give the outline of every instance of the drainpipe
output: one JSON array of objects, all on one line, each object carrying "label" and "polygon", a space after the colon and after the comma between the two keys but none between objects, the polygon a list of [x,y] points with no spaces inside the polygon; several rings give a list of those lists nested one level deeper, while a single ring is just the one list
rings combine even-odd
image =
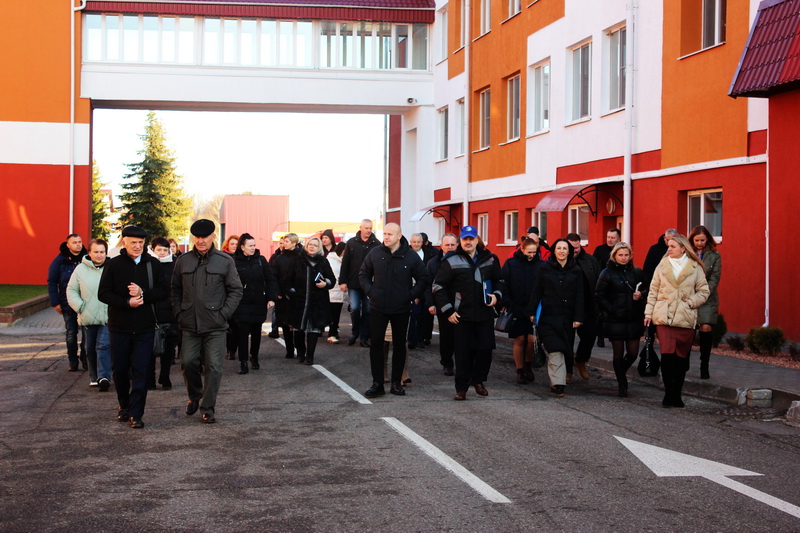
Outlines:
[{"label": "drainpipe", "polygon": [[465,27],[465,67],[467,70],[467,85],[464,97],[465,102],[464,115],[464,124],[461,126],[464,128],[466,157],[467,164],[466,177],[465,197],[463,203],[462,226],[470,225],[470,209],[472,166],[471,133],[470,123],[471,117],[471,95],[472,81],[471,54],[472,43],[471,36],[471,20],[470,16],[471,8],[471,4],[470,0],[465,0],[464,5],[464,13],[462,13],[462,17]]},{"label": "drainpipe", "polygon": [[75,47],[76,35],[75,19],[76,13],[85,9],[87,0],[81,0],[81,5],[75,8],[74,0],[70,0],[70,32],[71,40],[69,52],[70,52],[70,118],[69,141],[69,229],[70,234],[74,232],[74,212],[75,180],[75,160],[74,155],[75,135],[74,131],[75,125],[75,103],[76,93],[75,86],[76,82],[75,69]]},{"label": "drainpipe", "polygon": [[770,129],[768,125],[767,132],[767,142],[766,155],[767,153],[765,188],[765,249],[767,252],[765,256],[765,321],[762,327],[766,327],[770,325],[770,252],[771,248],[770,235]]},{"label": "drainpipe", "polygon": [[626,61],[625,70],[626,76],[625,85],[626,97],[625,132],[623,198],[623,235],[625,240],[631,243],[631,226],[632,208],[631,204],[632,190],[632,150],[634,121],[633,116],[634,83],[635,23],[635,0],[628,0],[626,7]]},{"label": "drainpipe", "polygon": [[390,141],[389,127],[390,125],[390,115],[384,115],[384,157],[383,166],[384,180],[383,203],[383,225],[385,225],[388,214],[389,175]]}]

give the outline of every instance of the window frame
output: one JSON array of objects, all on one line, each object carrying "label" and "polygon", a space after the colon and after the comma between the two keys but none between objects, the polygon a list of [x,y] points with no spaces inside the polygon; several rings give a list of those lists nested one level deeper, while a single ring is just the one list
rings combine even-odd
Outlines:
[{"label": "window frame", "polygon": [[521,75],[518,73],[506,79],[506,98],[507,102],[506,111],[507,120],[506,137],[507,142],[514,141],[520,139],[521,133]]},{"label": "window frame", "polygon": [[476,229],[479,236],[483,239],[484,243],[488,242],[489,220],[489,214],[485,212],[483,213],[478,213],[476,216]]},{"label": "window frame", "polygon": [[504,212],[504,244],[516,245],[519,237],[519,210],[508,210]]},{"label": "window frame", "polygon": [[488,149],[491,145],[491,89],[487,88],[479,91],[478,133],[479,149],[481,150]]},{"label": "window frame", "polygon": [[466,155],[467,144],[466,139],[467,134],[466,123],[466,104],[464,98],[461,98],[456,101],[457,111],[456,118],[457,122],[456,129],[458,136],[457,150],[455,156],[457,157]]},{"label": "window frame", "polygon": [[[687,235],[695,225],[704,225],[712,235],[719,245],[722,241],[724,230],[724,202],[723,188],[702,189],[687,191],[686,215],[687,217]],[[696,223],[693,222],[692,203],[692,198],[699,198],[700,206],[703,206],[706,200],[706,195],[717,193],[720,195],[719,202],[720,213],[719,214],[719,228],[709,226],[706,219],[706,210],[701,208],[698,214]]]},{"label": "window frame", "polygon": [[550,102],[551,104],[552,66],[549,58],[530,67],[530,72],[528,80],[528,91],[530,96],[527,109],[528,119],[528,130],[531,135],[549,132],[551,123],[551,115]]},{"label": "window frame", "polygon": [[521,0],[507,0],[507,18],[511,18],[520,13],[521,11]]},{"label": "window frame", "polygon": [[484,35],[491,31],[491,0],[480,0],[479,21],[479,35]]},{"label": "window frame", "polygon": [[439,18],[439,48],[438,52],[439,56],[438,61],[440,62],[446,60],[449,54],[448,38],[449,28],[449,18],[447,5],[439,12],[440,17]]},{"label": "window frame", "polygon": [[437,162],[446,161],[449,155],[449,106],[444,106],[437,110],[437,149]]},{"label": "window frame", "polygon": [[623,25],[615,28],[607,32],[607,59],[606,66],[607,79],[605,84],[606,94],[604,101],[604,111],[609,113],[626,108],[626,79],[627,73],[626,68],[627,46],[627,27]]},{"label": "window frame", "polygon": [[568,123],[574,123],[590,119],[592,114],[592,41],[586,40],[570,48],[568,54],[569,58],[568,83],[569,90],[567,94],[568,100],[566,108],[568,113]]},{"label": "window frame", "polygon": [[547,225],[548,221],[547,216],[547,212],[543,211],[539,211],[531,210],[531,226],[534,226],[538,228],[540,237],[542,240],[546,240],[547,236]]},{"label": "window frame", "polygon": [[[568,206],[568,232],[578,234],[581,238],[581,246],[588,246],[589,225],[590,223],[589,218],[591,214],[588,204],[584,203],[580,204],[572,204]],[[586,219],[586,225],[583,229],[581,222],[585,215]],[[586,238],[582,238],[585,234]]]},{"label": "window frame", "polygon": [[[701,49],[704,50],[724,43],[726,38],[726,24],[727,0],[702,0],[701,13]],[[710,21],[707,19],[709,12],[713,12],[713,17]]]}]

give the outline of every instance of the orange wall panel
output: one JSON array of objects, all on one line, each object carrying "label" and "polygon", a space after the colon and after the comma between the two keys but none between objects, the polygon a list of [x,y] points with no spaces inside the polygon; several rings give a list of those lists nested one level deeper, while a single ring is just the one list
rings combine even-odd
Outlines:
[{"label": "orange wall panel", "polygon": [[679,59],[686,54],[686,33],[696,32],[696,15],[688,16],[688,11],[680,9],[685,0],[666,0],[664,4],[664,22],[662,120],[662,163],[665,168],[747,155],[747,99],[735,100],[726,96],[749,32],[749,2],[745,0],[728,0],[727,5],[727,41],[722,45]]}]

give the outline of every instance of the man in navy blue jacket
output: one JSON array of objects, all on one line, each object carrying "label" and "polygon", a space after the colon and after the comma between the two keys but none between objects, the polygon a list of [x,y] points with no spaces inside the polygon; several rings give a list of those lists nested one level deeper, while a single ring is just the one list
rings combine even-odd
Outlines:
[{"label": "man in navy blue jacket", "polygon": [[[52,262],[49,268],[47,281],[50,304],[65,321],[67,352],[70,372],[77,371],[79,362],[78,328],[77,313],[68,305],[66,291],[71,275],[76,267],[88,253],[83,245],[81,237],[76,234],[70,234],[60,248],[60,253]],[[84,348],[84,341],[82,332],[80,346],[80,360],[84,370],[89,369]]]}]

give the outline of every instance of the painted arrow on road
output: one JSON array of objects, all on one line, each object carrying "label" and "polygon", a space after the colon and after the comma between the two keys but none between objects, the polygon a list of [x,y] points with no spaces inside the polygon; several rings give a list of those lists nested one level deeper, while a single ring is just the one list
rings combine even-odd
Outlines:
[{"label": "painted arrow on road", "polygon": [[791,515],[800,519],[800,507],[793,505],[731,479],[727,476],[761,476],[761,474],[716,462],[627,439],[616,436],[614,437],[659,477],[701,477],[724,486]]}]

